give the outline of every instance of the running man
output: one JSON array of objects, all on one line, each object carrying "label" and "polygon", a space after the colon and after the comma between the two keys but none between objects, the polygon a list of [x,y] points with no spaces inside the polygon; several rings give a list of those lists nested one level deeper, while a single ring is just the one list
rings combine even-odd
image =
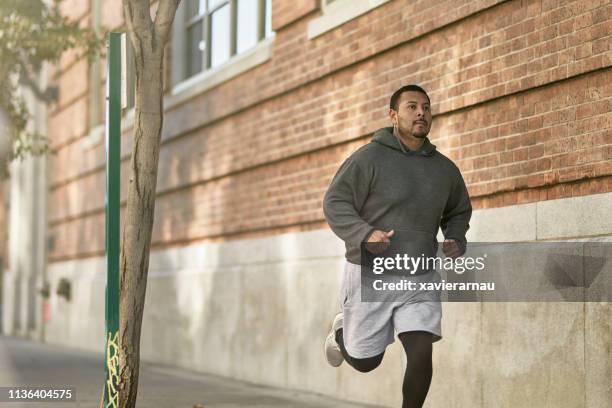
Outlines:
[{"label": "running man", "polygon": [[[466,187],[459,170],[452,161],[436,150],[427,138],[432,122],[429,95],[418,85],[406,85],[391,95],[389,114],[393,126],[378,130],[369,144],[362,146],[343,163],[334,177],[324,198],[324,214],[333,232],[345,242],[347,261],[345,265],[341,294],[341,312],[333,320],[332,329],[325,342],[325,356],[330,365],[337,367],[344,361],[360,372],[369,372],[380,365],[387,346],[394,342],[394,331],[398,335],[407,356],[407,365],[402,386],[403,408],[421,407],[425,400],[432,378],[432,343],[441,340],[441,305],[438,296],[417,292],[401,302],[365,302],[360,299],[361,242],[389,243],[393,240],[415,239],[435,241],[440,227],[445,237],[443,248],[444,255],[455,258],[466,251],[466,233],[469,227],[472,209]],[[440,281],[438,271],[430,270],[417,278]]]}]

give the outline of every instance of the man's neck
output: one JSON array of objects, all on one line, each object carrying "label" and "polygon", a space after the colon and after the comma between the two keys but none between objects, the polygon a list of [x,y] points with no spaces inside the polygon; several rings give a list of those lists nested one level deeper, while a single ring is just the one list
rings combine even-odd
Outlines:
[{"label": "man's neck", "polygon": [[424,138],[417,138],[411,135],[412,134],[407,135],[403,135],[399,128],[395,126],[394,131],[395,136],[399,138],[410,150],[415,151],[420,149],[424,142]]}]

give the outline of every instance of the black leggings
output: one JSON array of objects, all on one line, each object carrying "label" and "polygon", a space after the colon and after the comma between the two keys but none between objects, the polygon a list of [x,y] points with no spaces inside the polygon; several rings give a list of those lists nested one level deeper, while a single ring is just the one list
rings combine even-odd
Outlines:
[{"label": "black leggings", "polygon": [[[401,332],[398,336],[404,348],[407,358],[407,364],[402,387],[403,401],[402,408],[421,408],[424,402],[430,386],[432,375],[432,333],[421,331]],[[376,356],[362,359],[355,358],[349,355],[346,350],[344,345],[342,329],[339,329],[336,333],[336,340],[340,348],[345,361],[354,368],[359,371],[365,373],[373,370],[381,364],[384,355],[384,352]]]},{"label": "black leggings", "polygon": [[361,359],[350,356],[346,350],[344,345],[342,328],[336,331],[336,341],[339,347],[346,362],[354,368],[362,373],[366,373],[371,371],[378,367],[382,361],[384,355],[384,351],[380,354],[373,357],[365,358]]}]

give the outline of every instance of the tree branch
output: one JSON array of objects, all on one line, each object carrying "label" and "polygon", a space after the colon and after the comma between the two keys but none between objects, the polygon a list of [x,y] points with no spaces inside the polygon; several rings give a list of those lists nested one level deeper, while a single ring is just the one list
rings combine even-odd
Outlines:
[{"label": "tree branch", "polygon": [[[125,20],[129,31],[134,34],[135,37],[139,39],[150,38],[153,33],[153,23],[150,14],[150,0],[123,0],[123,7],[125,14]],[[134,46],[136,53],[139,46]]]},{"label": "tree branch", "polygon": [[165,44],[168,38],[175,15],[176,11],[181,0],[159,0],[158,8],[155,17],[155,22],[154,22],[156,37],[162,42],[162,46]]},{"label": "tree branch", "polygon": [[58,96],[58,88],[53,86],[47,87],[44,91],[40,89],[39,85],[32,79],[29,72],[26,67],[23,63],[19,62],[19,82],[22,84],[27,86],[40,101],[45,102],[53,102],[57,100]]}]

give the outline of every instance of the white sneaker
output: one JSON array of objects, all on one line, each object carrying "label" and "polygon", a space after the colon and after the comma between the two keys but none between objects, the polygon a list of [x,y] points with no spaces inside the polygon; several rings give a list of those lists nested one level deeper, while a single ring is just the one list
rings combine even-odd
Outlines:
[{"label": "white sneaker", "polygon": [[336,367],[340,366],[344,360],[344,358],[338,345],[335,338],[336,331],[343,327],[343,313],[338,313],[335,317],[333,321],[331,330],[325,341],[325,348],[324,346],[326,360],[331,366]]}]

